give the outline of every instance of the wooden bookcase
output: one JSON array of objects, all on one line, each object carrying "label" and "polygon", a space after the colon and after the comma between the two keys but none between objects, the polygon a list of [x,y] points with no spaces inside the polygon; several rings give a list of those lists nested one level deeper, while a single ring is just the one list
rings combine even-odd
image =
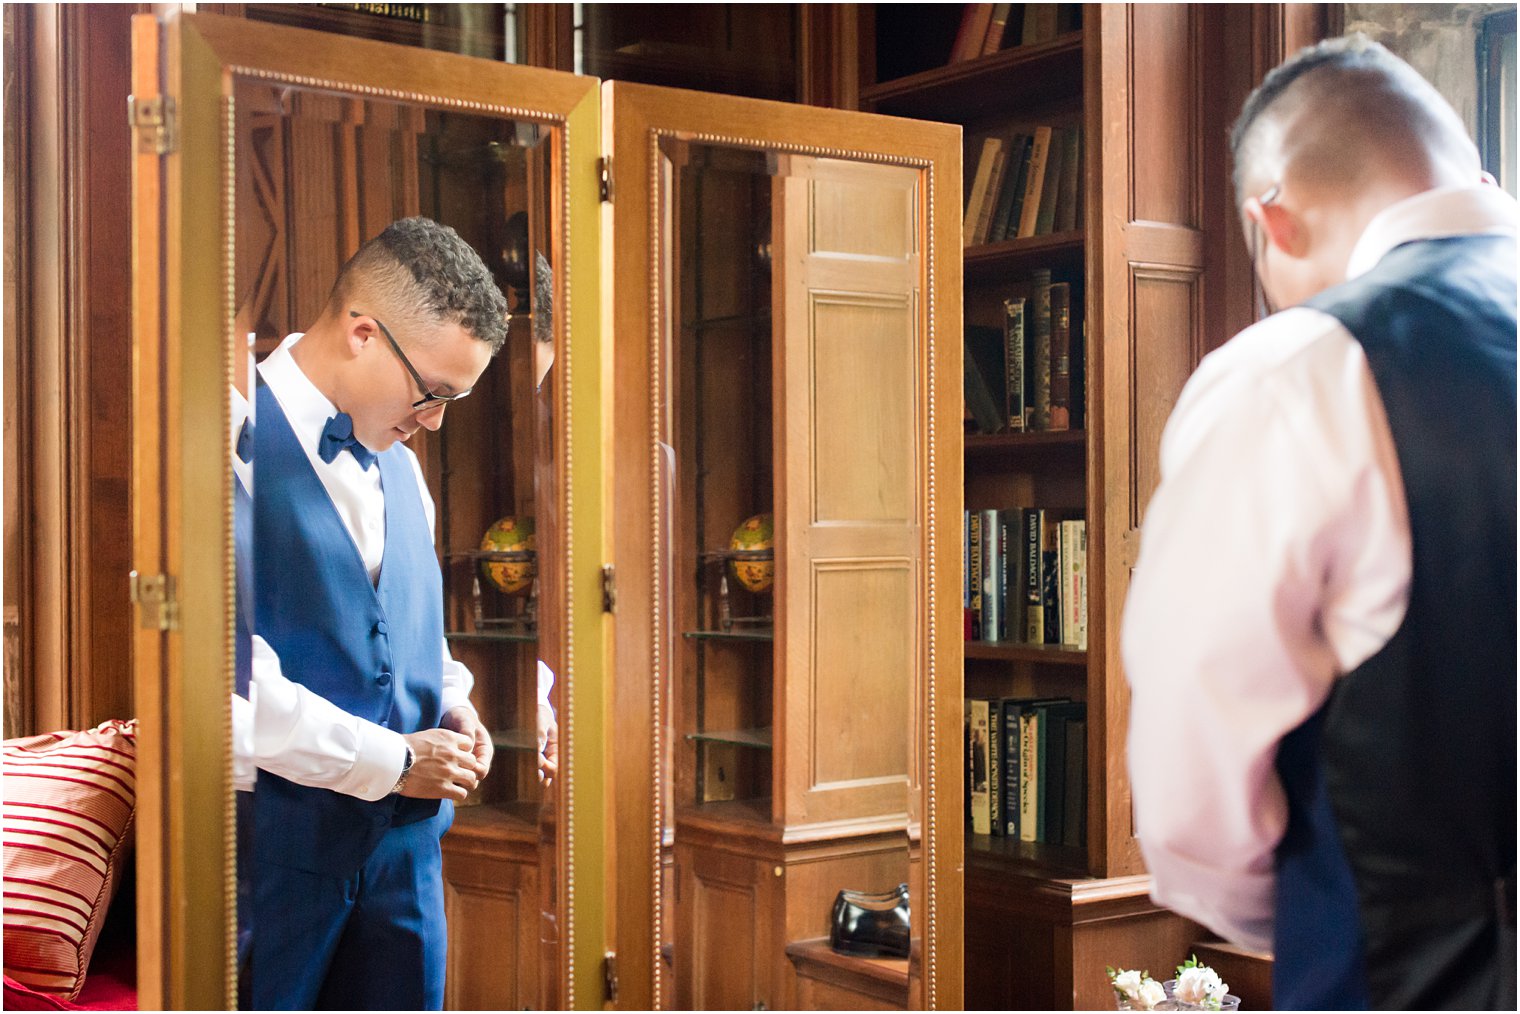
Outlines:
[{"label": "wooden bookcase", "polygon": [[1161,431],[1181,387],[1204,354],[1250,320],[1252,281],[1234,216],[1224,145],[1227,126],[1253,84],[1288,51],[1317,38],[1328,25],[1317,6],[1088,5],[1081,7],[1079,24],[1038,45],[1018,45],[1011,29],[1004,49],[960,62],[948,62],[963,6],[863,5],[860,28],[860,108],[963,125],[968,196],[981,132],[1079,124],[1082,129],[1081,216],[1077,230],[968,247],[964,255],[966,324],[991,324],[1014,279],[1042,267],[1071,284],[1073,313],[1085,316],[1085,340],[1072,323],[1073,356],[1084,351],[1085,417],[1069,431],[981,434],[969,422],[964,452],[966,508],[1046,507],[1080,511],[1088,524],[1088,649],[1010,642],[965,644],[966,697],[1065,697],[1087,704],[1086,841],[1075,848],[965,833],[965,1002],[968,1009],[1099,1008],[1113,1004],[1103,966],[1166,968],[1181,961],[1203,931],[1152,903],[1133,825],[1125,752],[1128,697],[1119,654],[1119,620],[1136,554],[1143,509],[1156,485]]}]

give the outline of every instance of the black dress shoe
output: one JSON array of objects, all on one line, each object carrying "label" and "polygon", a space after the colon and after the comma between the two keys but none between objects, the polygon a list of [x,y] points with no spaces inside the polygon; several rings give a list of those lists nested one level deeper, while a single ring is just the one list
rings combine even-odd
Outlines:
[{"label": "black dress shoe", "polygon": [[846,890],[839,892],[833,907],[830,934],[830,946],[837,952],[867,956],[890,957],[908,957],[910,946],[910,911],[907,887],[903,884],[893,891],[876,894],[865,894]]},{"label": "black dress shoe", "polygon": [[908,885],[904,883],[889,891],[875,893],[859,892],[847,889],[841,890],[838,895],[855,904],[868,905],[890,902],[894,904],[900,901],[906,903],[908,899]]}]

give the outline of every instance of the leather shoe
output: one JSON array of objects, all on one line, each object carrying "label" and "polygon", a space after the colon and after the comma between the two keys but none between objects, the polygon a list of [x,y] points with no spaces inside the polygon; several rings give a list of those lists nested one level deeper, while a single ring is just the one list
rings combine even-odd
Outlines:
[{"label": "leather shoe", "polygon": [[831,918],[830,943],[834,951],[865,956],[892,957],[908,957],[910,948],[910,908],[907,888],[905,884],[892,891],[874,894],[842,890],[835,899]]}]

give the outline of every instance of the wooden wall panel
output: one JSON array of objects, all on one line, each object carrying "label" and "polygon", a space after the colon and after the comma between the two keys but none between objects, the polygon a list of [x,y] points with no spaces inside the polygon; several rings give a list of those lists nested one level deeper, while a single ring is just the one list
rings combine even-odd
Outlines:
[{"label": "wooden wall panel", "polygon": [[814,298],[811,317],[813,371],[812,444],[813,448],[814,523],[911,523],[914,506],[916,369],[915,310],[912,299],[867,295],[854,298],[831,294]]},{"label": "wooden wall panel", "polygon": [[[1133,177],[1131,220],[1163,223],[1198,226],[1196,175],[1185,170],[1195,164],[1200,143],[1193,77],[1197,53],[1194,32],[1195,17],[1185,4],[1159,4],[1133,14],[1130,43],[1135,57],[1130,66],[1130,155]],[[1165,165],[1171,172],[1153,171]],[[1149,58],[1153,54],[1166,54],[1161,58]]]},{"label": "wooden wall panel", "polygon": [[811,749],[810,792],[826,792],[851,785],[862,789],[885,782],[898,788],[887,793],[903,798],[888,801],[889,813],[907,808],[908,737],[890,733],[907,727],[913,666],[919,644],[913,624],[916,570],[909,560],[867,562],[815,561],[815,619],[812,704],[809,710]]},{"label": "wooden wall panel", "polygon": [[1133,267],[1131,280],[1135,325],[1131,330],[1132,424],[1132,476],[1131,527],[1139,528],[1143,511],[1160,481],[1159,450],[1163,430],[1182,388],[1198,362],[1202,317],[1200,271]]},{"label": "wooden wall panel", "polygon": [[128,24],[134,5],[42,5],[7,10],[14,61],[7,62],[7,253],[5,284],[7,504],[6,611],[8,676],[16,722],[7,708],[7,734],[82,726],[132,715],[131,657],[120,649],[132,632],[126,579],[130,565],[131,393],[129,133],[125,113],[130,67]]}]

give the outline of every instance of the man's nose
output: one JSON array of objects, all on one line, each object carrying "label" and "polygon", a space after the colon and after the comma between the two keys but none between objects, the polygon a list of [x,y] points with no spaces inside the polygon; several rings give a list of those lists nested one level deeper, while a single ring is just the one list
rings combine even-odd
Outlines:
[{"label": "man's nose", "polygon": [[438,404],[423,409],[416,414],[416,418],[419,425],[431,431],[436,431],[440,428],[445,413],[446,405]]}]

